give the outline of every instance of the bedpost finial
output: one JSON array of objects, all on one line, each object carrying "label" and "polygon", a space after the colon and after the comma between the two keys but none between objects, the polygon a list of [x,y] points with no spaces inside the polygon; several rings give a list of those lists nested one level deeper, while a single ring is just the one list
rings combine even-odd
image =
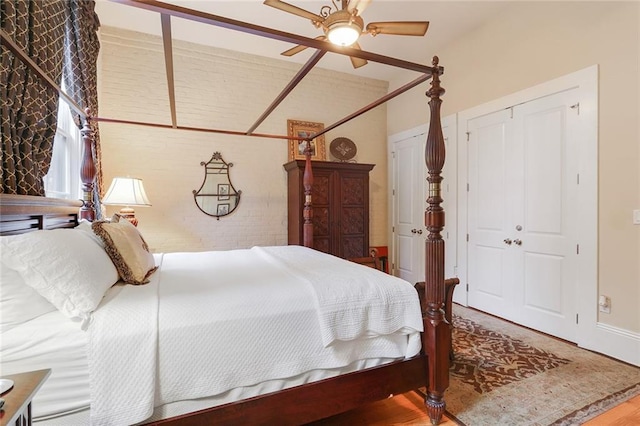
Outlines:
[{"label": "bedpost finial", "polygon": [[91,109],[88,107],[84,109],[86,116],[87,119],[91,118]]},{"label": "bedpost finial", "polygon": [[432,61],[432,65],[435,67],[437,67],[439,63],[439,57],[436,55],[434,55]]}]

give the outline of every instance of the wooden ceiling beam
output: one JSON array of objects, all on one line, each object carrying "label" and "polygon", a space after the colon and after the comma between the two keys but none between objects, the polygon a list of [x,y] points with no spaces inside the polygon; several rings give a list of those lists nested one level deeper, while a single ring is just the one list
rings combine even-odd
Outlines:
[{"label": "wooden ceiling beam", "polygon": [[323,50],[318,50],[313,55],[299,71],[282,91],[265,111],[251,127],[247,132],[247,135],[251,135],[252,133],[291,92],[314,67],[317,63],[327,52]]},{"label": "wooden ceiling beam", "polygon": [[175,129],[177,126],[176,105],[175,96],[174,71],[173,63],[172,46],[171,23],[171,17],[166,14],[161,14],[162,34],[163,39],[164,53],[169,100],[172,125]]},{"label": "wooden ceiling beam", "polygon": [[313,139],[353,119],[388,101],[431,78],[431,74],[425,74],[421,76],[388,94],[353,113],[333,124],[329,125],[320,132],[311,136],[310,139]]},{"label": "wooden ceiling beam", "polygon": [[396,67],[431,75],[433,68],[428,66],[348,47],[337,46],[331,43],[277,30],[240,21],[154,0],[110,0],[118,3],[136,7],[193,21],[216,26],[298,45],[302,45],[316,49],[328,51],[342,55],[359,58]]},{"label": "wooden ceiling beam", "polygon": [[121,124],[141,126],[164,129],[172,129],[210,133],[238,136],[246,136],[264,138],[305,141],[309,138],[284,135],[280,135],[259,133],[254,133],[248,134],[243,131],[236,131],[220,129],[196,127],[190,126],[173,126],[168,124],[144,122],[131,120],[118,119],[103,117],[91,117],[94,122],[104,123]]}]

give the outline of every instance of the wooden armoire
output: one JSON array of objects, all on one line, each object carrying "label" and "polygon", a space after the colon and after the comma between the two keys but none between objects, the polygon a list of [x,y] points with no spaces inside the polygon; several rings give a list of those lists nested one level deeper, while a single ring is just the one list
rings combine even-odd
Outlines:
[{"label": "wooden armoire", "polygon": [[[312,195],[314,234],[314,249],[345,258],[365,257],[369,255],[369,173],[375,165],[367,164],[317,161],[313,161],[312,166],[314,179]],[[303,177],[305,165],[305,160],[294,160],[285,164],[284,167],[288,174],[288,244],[303,245],[303,218],[304,196]]]}]

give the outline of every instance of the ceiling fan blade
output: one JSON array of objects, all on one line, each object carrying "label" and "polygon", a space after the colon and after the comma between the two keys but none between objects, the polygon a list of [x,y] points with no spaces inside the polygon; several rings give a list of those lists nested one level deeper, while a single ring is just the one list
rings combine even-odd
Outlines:
[{"label": "ceiling fan blade", "polygon": [[366,30],[373,35],[382,34],[417,36],[424,36],[429,26],[429,21],[393,21],[391,22],[372,22],[367,25]]},{"label": "ceiling fan blade", "polygon": [[[292,56],[305,50],[308,46],[300,45],[298,45],[288,50],[281,53],[281,55],[286,56]],[[326,40],[326,36],[322,35],[314,38],[317,40],[321,40],[322,41]]]},{"label": "ceiling fan blade", "polygon": [[[357,69],[367,64],[368,62],[367,60],[355,57],[350,57],[350,58],[353,68]],[[360,45],[356,42],[350,47],[357,49],[361,50],[361,49]]]},{"label": "ceiling fan blade", "polygon": [[283,11],[315,21],[322,22],[323,18],[320,16],[303,9],[280,0],[264,0],[263,4],[270,6]]},{"label": "ceiling fan blade", "polygon": [[358,15],[359,15],[364,11],[371,1],[372,0],[351,0],[349,3],[348,7],[348,11],[351,12],[355,9],[359,10],[358,11]]}]

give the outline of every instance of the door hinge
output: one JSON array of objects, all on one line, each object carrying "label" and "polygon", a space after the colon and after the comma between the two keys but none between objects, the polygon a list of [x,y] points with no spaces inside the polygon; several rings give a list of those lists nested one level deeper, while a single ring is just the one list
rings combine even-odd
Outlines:
[{"label": "door hinge", "polygon": [[580,254],[579,249],[580,248],[578,243],[576,246],[577,249],[576,254],[580,255],[578,254]]},{"label": "door hinge", "polygon": [[395,226],[392,226],[392,233],[396,232],[395,231]]},{"label": "door hinge", "polygon": [[447,230],[446,234],[446,238],[448,241],[449,237],[449,233]]},{"label": "door hinge", "polygon": [[469,235],[467,232],[466,237],[466,241],[469,242]]},{"label": "door hinge", "polygon": [[578,103],[571,105],[570,108],[576,110],[577,114],[580,115],[580,104],[578,101]]},{"label": "door hinge", "polygon": [[392,196],[395,196],[395,189],[392,189]]},{"label": "door hinge", "polygon": [[469,182],[468,184],[467,182],[466,187],[467,192],[469,192],[470,188]]},{"label": "door hinge", "polygon": [[578,172],[577,177],[577,183],[579,186],[580,182],[580,176]]},{"label": "door hinge", "polygon": [[509,108],[510,112],[510,119],[513,119],[514,109],[514,107],[512,106]]},{"label": "door hinge", "polygon": [[466,291],[469,292],[469,285],[470,284],[466,283]]},{"label": "door hinge", "polygon": [[576,324],[580,323],[579,322],[579,314],[576,314]]},{"label": "door hinge", "polygon": [[470,139],[470,133],[472,133],[467,131],[466,134],[466,139],[468,143]]}]

